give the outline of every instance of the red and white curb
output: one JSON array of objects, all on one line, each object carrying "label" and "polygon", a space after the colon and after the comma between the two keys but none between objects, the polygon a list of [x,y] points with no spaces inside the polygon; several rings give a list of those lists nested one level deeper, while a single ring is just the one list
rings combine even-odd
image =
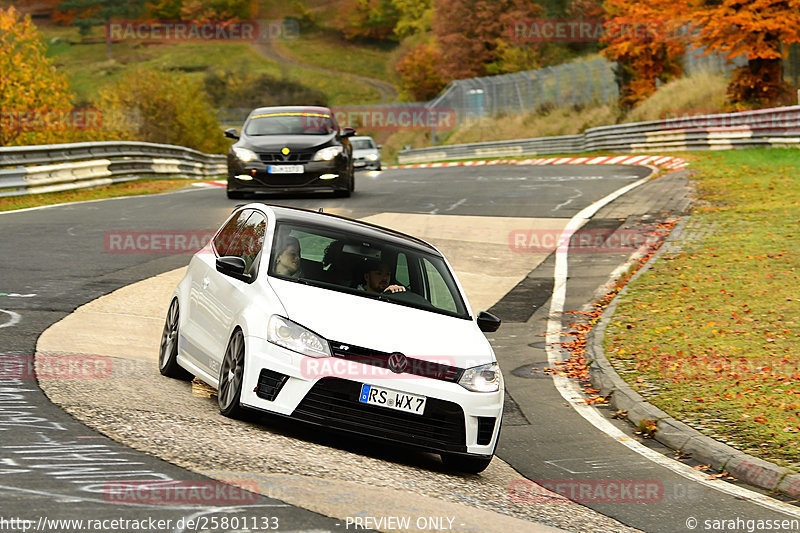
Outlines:
[{"label": "red and white curb", "polygon": [[193,186],[206,188],[211,187],[226,187],[228,183],[224,180],[218,180],[216,181],[204,181],[200,183],[196,183],[192,184]]},{"label": "red and white curb", "polygon": [[672,170],[677,170],[686,167],[689,163],[681,158],[668,156],[654,156],[636,155],[634,156],[611,156],[589,157],[541,158],[536,159],[514,160],[502,159],[498,160],[466,161],[458,162],[411,164],[386,166],[389,169],[422,168],[435,168],[465,166],[504,165],[560,165],[564,164],[573,165],[588,164],[592,165],[609,164],[640,165],[649,165]]}]

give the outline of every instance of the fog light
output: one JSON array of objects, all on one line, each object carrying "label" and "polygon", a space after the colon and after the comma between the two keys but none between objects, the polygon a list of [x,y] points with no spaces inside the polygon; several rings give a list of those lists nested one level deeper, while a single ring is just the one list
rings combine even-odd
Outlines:
[{"label": "fog light", "polygon": [[338,177],[338,174],[322,174],[324,175],[320,175],[319,179],[323,180],[327,180],[334,179]]},{"label": "fog light", "polygon": [[248,175],[243,174],[235,176],[236,179],[243,181],[249,181],[253,180],[253,177]]}]

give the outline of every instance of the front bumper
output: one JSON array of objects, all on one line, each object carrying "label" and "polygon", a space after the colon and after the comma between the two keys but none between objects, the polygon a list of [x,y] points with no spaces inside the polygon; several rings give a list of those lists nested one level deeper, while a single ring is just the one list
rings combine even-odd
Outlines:
[{"label": "front bumper", "polygon": [[[246,366],[241,401],[246,407],[283,415],[314,424],[355,434],[367,436],[432,452],[481,455],[493,455],[499,433],[503,407],[503,388],[494,393],[477,393],[466,390],[456,383],[405,374],[395,374],[386,369],[349,362],[347,374],[319,371],[336,365],[317,364],[315,368],[308,364],[325,360],[314,360],[274,345],[261,338],[248,337]],[[369,405],[357,402],[362,383],[427,397],[425,411],[422,415],[403,412],[381,406]],[[269,387],[281,381],[277,395]]]},{"label": "front bumper", "polygon": [[301,163],[286,163],[303,167],[303,173],[271,173],[267,170],[270,165],[260,162],[243,163],[237,160],[229,163],[227,186],[228,191],[255,193],[260,192],[279,192],[300,190],[313,191],[343,191],[348,190],[349,184],[346,166],[340,164],[336,161],[316,161]]},{"label": "front bumper", "polygon": [[379,159],[374,161],[364,158],[354,158],[354,168],[356,169],[379,170],[381,167],[381,160]]}]

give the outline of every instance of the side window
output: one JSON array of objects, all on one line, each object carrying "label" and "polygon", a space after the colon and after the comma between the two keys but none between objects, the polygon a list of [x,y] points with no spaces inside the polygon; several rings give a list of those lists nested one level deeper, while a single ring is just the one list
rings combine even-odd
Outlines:
[{"label": "side window", "polygon": [[401,252],[397,257],[397,265],[395,275],[396,280],[403,285],[410,288],[410,277],[409,273],[408,260],[406,254]]},{"label": "side window", "polygon": [[231,218],[219,232],[215,237],[213,243],[214,248],[219,256],[232,255],[239,255],[237,254],[231,254],[228,252],[239,227],[243,225],[252,212],[252,210],[244,210]]},{"label": "side window", "polygon": [[425,275],[427,279],[430,292],[430,299],[432,304],[437,308],[448,311],[457,312],[457,306],[452,294],[449,289],[444,279],[435,266],[427,259],[422,259]]}]

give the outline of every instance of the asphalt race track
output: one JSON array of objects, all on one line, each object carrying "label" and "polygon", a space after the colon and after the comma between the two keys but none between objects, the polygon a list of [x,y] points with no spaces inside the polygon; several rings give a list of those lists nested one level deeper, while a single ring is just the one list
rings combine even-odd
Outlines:
[{"label": "asphalt race track", "polygon": [[[652,532],[707,531],[705,520],[799,520],[800,512],[784,503],[768,507],[678,474],[607,437],[578,414],[560,394],[549,377],[529,370],[547,363],[544,343],[553,278],[553,256],[546,253],[534,261],[525,250],[512,250],[513,239],[506,223],[501,234],[487,237],[495,246],[492,258],[474,257],[454,246],[454,258],[446,247],[449,242],[470,240],[470,235],[498,231],[493,219],[554,219],[556,227],[601,198],[650,174],[649,168],[610,165],[518,167],[510,166],[391,170],[374,175],[358,173],[353,198],[274,198],[265,201],[300,207],[317,208],[400,227],[405,223],[441,225],[442,249],[451,261],[476,265],[488,259],[506,296],[499,300],[482,291],[480,266],[474,266],[475,277],[462,279],[472,301],[486,302],[505,322],[491,338],[505,375],[509,399],[497,455],[529,480],[570,486],[590,479],[593,484],[645,488],[645,493],[598,498],[578,494],[580,503],[632,527]],[[91,202],[0,215],[0,333],[3,370],[0,395],[0,505],[3,518],[16,517],[32,521],[27,530],[53,531],[82,530],[40,522],[43,515],[51,519],[142,519],[153,516],[172,521],[164,530],[260,530],[274,517],[281,531],[348,530],[342,521],[267,497],[243,498],[235,505],[128,505],[108,497],[108,484],[133,479],[211,483],[208,479],[107,438],[81,424],[49,401],[27,369],[40,333],[82,305],[119,288],[186,265],[190,256],[159,253],[113,253],[108,235],[170,230],[202,233],[215,230],[238,202],[225,199],[224,188],[212,187],[164,195]],[[621,229],[639,228],[686,208],[681,176],[650,181],[600,210],[585,227],[605,235]],[[591,301],[628,253],[571,254],[565,309],[578,310]],[[534,493],[518,492],[508,497],[517,505],[549,505]],[[500,271],[506,262],[519,269],[527,260],[536,264],[520,278]],[[210,520],[217,515],[240,518],[226,527]],[[460,234],[445,223],[448,216],[465,224]],[[611,420],[634,439],[632,431],[623,421]],[[671,452],[647,444],[670,461]],[[559,527],[572,530],[566,517]],[[116,399],[121,407],[128,400],[123,396]]]}]

